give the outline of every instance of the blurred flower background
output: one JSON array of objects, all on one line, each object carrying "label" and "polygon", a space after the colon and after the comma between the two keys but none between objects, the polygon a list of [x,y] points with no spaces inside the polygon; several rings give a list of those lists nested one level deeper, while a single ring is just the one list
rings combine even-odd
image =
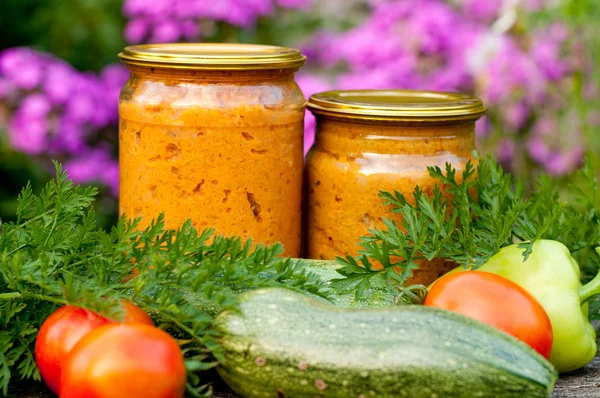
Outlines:
[{"label": "blurred flower background", "polygon": [[[558,184],[581,163],[585,153],[595,159],[600,150],[597,134],[600,128],[600,2],[595,0],[175,0],[4,0],[0,20],[0,217],[7,219],[14,213],[15,195],[29,179],[37,188],[50,178],[51,159],[62,161],[73,181],[101,185],[99,209],[101,224],[114,221],[118,191],[118,123],[117,106],[119,91],[128,75],[115,56],[128,43],[188,41],[220,41],[264,43],[299,47],[310,59],[298,76],[298,81],[306,95],[332,88],[408,88],[464,91],[479,95],[490,109],[487,117],[479,123],[477,133],[479,151],[495,155],[505,167],[522,177],[526,184],[541,171],[556,177]],[[306,119],[306,148],[312,143],[315,123],[309,114]]]}]

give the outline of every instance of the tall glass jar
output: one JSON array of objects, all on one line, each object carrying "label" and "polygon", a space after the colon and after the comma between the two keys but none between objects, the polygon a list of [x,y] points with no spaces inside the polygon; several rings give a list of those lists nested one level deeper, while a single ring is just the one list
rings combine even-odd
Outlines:
[{"label": "tall glass jar", "polygon": [[141,228],[163,212],[167,227],[176,228],[189,218],[198,229],[214,227],[217,233],[252,238],[254,242],[283,242],[287,255],[300,255],[303,152],[303,121],[306,100],[294,80],[294,73],[304,64],[305,58],[298,50],[280,47],[236,44],[160,44],[128,47],[119,55],[132,74],[122,92],[119,106],[120,120],[120,213],[142,218]]},{"label": "tall glass jar", "polygon": [[[401,192],[410,200],[412,192],[417,185],[427,193],[432,193],[434,183],[427,171],[426,166],[444,166],[447,161],[460,171],[464,168],[474,149],[475,121],[486,112],[480,100],[466,95],[452,93],[393,90],[383,91],[360,90],[356,91],[332,91],[313,95],[308,102],[308,109],[316,116],[317,124],[315,143],[308,154],[306,169],[306,258],[332,259],[338,256],[357,255],[359,237],[367,234],[371,227],[384,228],[382,217],[398,219],[380,199],[378,191]],[[409,282],[428,284],[454,266],[441,261],[421,264]]]}]

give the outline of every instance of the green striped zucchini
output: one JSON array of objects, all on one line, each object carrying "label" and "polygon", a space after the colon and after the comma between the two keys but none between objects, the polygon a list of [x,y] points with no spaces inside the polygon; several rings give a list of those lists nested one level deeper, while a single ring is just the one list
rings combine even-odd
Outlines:
[{"label": "green striped zucchini", "polygon": [[455,313],[424,306],[402,306],[374,309],[350,309],[338,308],[286,289],[270,288],[246,292],[240,296],[240,311],[226,312],[217,317],[216,324],[222,336],[221,343],[225,353],[225,361],[218,369],[221,376],[236,392],[245,397],[353,397],[468,398],[549,397],[558,375],[551,364],[522,342],[489,326]]}]

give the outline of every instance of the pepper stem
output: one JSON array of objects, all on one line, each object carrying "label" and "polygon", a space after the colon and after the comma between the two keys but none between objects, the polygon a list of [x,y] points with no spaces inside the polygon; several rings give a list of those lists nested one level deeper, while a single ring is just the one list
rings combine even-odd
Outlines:
[{"label": "pepper stem", "polygon": [[[580,287],[579,292],[579,296],[581,304],[583,304],[592,297],[600,293],[600,269],[598,273],[589,283]],[[595,249],[599,256],[600,254],[600,246]]]},{"label": "pepper stem", "polygon": [[412,285],[408,287],[398,286],[401,295],[397,298],[401,298],[404,295],[408,296],[412,304],[423,304],[425,297],[427,294],[428,290],[426,286],[419,284],[415,284],[417,285]]}]

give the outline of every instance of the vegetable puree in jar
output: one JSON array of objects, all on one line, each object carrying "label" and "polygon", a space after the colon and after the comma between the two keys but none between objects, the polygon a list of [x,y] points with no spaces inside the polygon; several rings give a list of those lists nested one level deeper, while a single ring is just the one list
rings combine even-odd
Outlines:
[{"label": "vegetable puree in jar", "polygon": [[[142,217],[141,228],[148,226],[152,219],[163,213],[167,227],[176,228],[188,219],[200,230],[211,227],[220,234],[250,238],[256,243],[283,242],[287,255],[298,256],[300,252],[302,183],[304,97],[292,77],[305,60],[297,50],[269,46],[189,44],[185,45],[134,46],[121,55],[131,71],[131,78],[122,92],[120,104],[120,212],[132,217]],[[177,57],[179,64],[167,64]]]},{"label": "vegetable puree in jar", "polygon": [[[485,113],[485,109],[479,100],[462,94],[399,90],[377,91],[360,90],[356,91],[338,91],[316,94],[309,100],[308,108],[317,117],[317,130],[315,142],[307,157],[306,174],[306,258],[332,259],[337,256],[358,255],[360,237],[368,234],[371,228],[385,228],[383,217],[400,222],[398,215],[392,213],[379,196],[380,191],[399,192],[405,195],[409,203],[413,199],[412,193],[417,184],[426,194],[431,194],[435,184],[428,174],[427,166],[445,167],[446,162],[451,163],[461,173],[474,150],[474,134],[475,120]],[[455,266],[440,260],[422,262],[408,282],[428,284]]]}]

